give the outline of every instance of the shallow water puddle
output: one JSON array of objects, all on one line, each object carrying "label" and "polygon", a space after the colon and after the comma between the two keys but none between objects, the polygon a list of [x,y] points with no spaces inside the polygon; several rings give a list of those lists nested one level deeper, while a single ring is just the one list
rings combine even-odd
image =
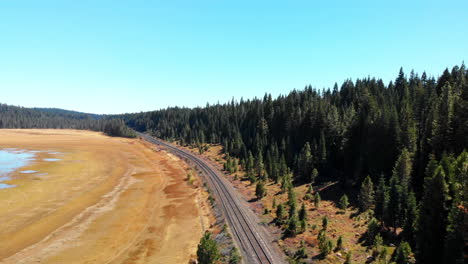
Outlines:
[{"label": "shallow water puddle", "polygon": [[58,161],[62,159],[54,158],[45,158],[42,160],[47,161]]},{"label": "shallow water puddle", "polygon": [[16,187],[16,185],[12,185],[1,183],[0,184],[0,189],[4,189],[9,188]]},{"label": "shallow water puddle", "polygon": [[[5,181],[10,180],[9,174],[14,171],[18,168],[25,166],[30,162],[34,160],[35,154],[30,152],[28,152],[14,148],[8,149],[0,149],[0,181]],[[15,187],[15,185],[11,185],[3,183],[0,183],[0,189]]]},{"label": "shallow water puddle", "polygon": [[38,171],[32,170],[23,170],[25,171],[20,171],[21,173],[26,174],[36,173]]}]

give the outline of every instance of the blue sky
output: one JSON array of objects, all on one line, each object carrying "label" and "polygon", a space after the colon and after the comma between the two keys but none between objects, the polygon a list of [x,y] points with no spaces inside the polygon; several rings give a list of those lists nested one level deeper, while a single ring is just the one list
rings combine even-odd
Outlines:
[{"label": "blue sky", "polygon": [[241,98],[262,97],[266,91],[275,96],[310,84],[317,88],[332,87],[334,82],[371,76],[383,78],[387,82],[394,79],[401,65],[408,73],[411,69],[437,76],[445,67],[451,67],[468,59],[468,1],[221,1],[165,1],[73,0],[47,1],[0,0],[0,102],[21,106],[56,107],[94,113],[117,113],[147,111],[172,106],[203,106],[207,103],[228,102],[232,97]]}]

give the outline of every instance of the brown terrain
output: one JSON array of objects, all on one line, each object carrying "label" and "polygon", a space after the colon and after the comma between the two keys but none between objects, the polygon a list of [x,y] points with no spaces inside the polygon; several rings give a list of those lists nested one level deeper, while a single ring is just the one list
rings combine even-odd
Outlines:
[{"label": "brown terrain", "polygon": [[[179,263],[187,263],[194,257],[197,245],[204,231],[214,221],[206,202],[207,194],[203,192],[199,180],[190,185],[187,181],[187,165],[174,156],[138,139],[111,138],[95,132],[68,130],[0,130],[0,148],[15,148],[31,151],[38,151],[34,161],[12,173],[12,180],[4,182],[18,187],[0,190],[0,263]],[[34,170],[38,173],[22,174],[22,170]],[[58,158],[58,161],[44,161],[43,158]]]}]

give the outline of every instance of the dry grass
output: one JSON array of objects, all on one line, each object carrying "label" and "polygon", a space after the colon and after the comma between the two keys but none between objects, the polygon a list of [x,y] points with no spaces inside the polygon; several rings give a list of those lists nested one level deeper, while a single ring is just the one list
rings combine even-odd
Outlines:
[{"label": "dry grass", "polygon": [[148,143],[137,139],[111,138],[95,132],[67,130],[0,130],[0,148],[16,148],[32,150],[51,150],[60,152],[61,161],[51,163],[37,160],[21,170],[34,170],[48,174],[42,177],[14,173],[11,183],[19,187],[0,190],[0,259],[2,263],[187,263],[195,253],[198,242],[205,229],[209,228],[214,220],[206,200],[207,194],[203,192],[195,175],[191,186],[186,183],[187,167],[185,163]]}]

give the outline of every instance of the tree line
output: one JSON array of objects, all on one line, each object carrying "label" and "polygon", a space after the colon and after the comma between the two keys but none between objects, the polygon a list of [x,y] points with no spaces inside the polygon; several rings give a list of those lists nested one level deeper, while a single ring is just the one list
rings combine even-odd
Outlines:
[{"label": "tree line", "polygon": [[51,108],[27,108],[0,104],[0,128],[37,128],[41,129],[45,128],[58,129],[75,129],[84,130],[101,131],[110,136],[131,137],[137,137],[133,130],[128,127],[121,119],[111,118],[110,116],[90,114]]},{"label": "tree line", "polygon": [[[274,99],[268,93],[261,99],[233,101],[224,104],[208,105],[191,109],[174,107],[156,111],[118,116],[129,126],[139,131],[145,131],[164,139],[200,147],[207,143],[222,144],[229,159],[238,160],[250,181],[258,183],[257,192],[260,199],[264,194],[263,182],[272,181],[281,184],[284,191],[288,191],[290,185],[311,184],[333,180],[338,180],[351,194],[353,190],[358,192],[356,199],[361,210],[373,210],[380,230],[393,231],[400,241],[402,255],[410,246],[416,253],[418,263],[463,263],[463,220],[467,213],[466,189],[468,160],[465,150],[468,145],[468,73],[464,64],[446,70],[437,78],[411,71],[408,77],[401,68],[395,80],[386,85],[381,79],[371,78],[344,81],[341,85],[335,84],[332,89],[317,90],[309,86],[300,91],[294,90],[286,95],[281,95]],[[295,219],[290,231],[298,230],[300,223],[295,207],[291,212]],[[229,161],[226,169],[233,169],[233,161]]]}]

